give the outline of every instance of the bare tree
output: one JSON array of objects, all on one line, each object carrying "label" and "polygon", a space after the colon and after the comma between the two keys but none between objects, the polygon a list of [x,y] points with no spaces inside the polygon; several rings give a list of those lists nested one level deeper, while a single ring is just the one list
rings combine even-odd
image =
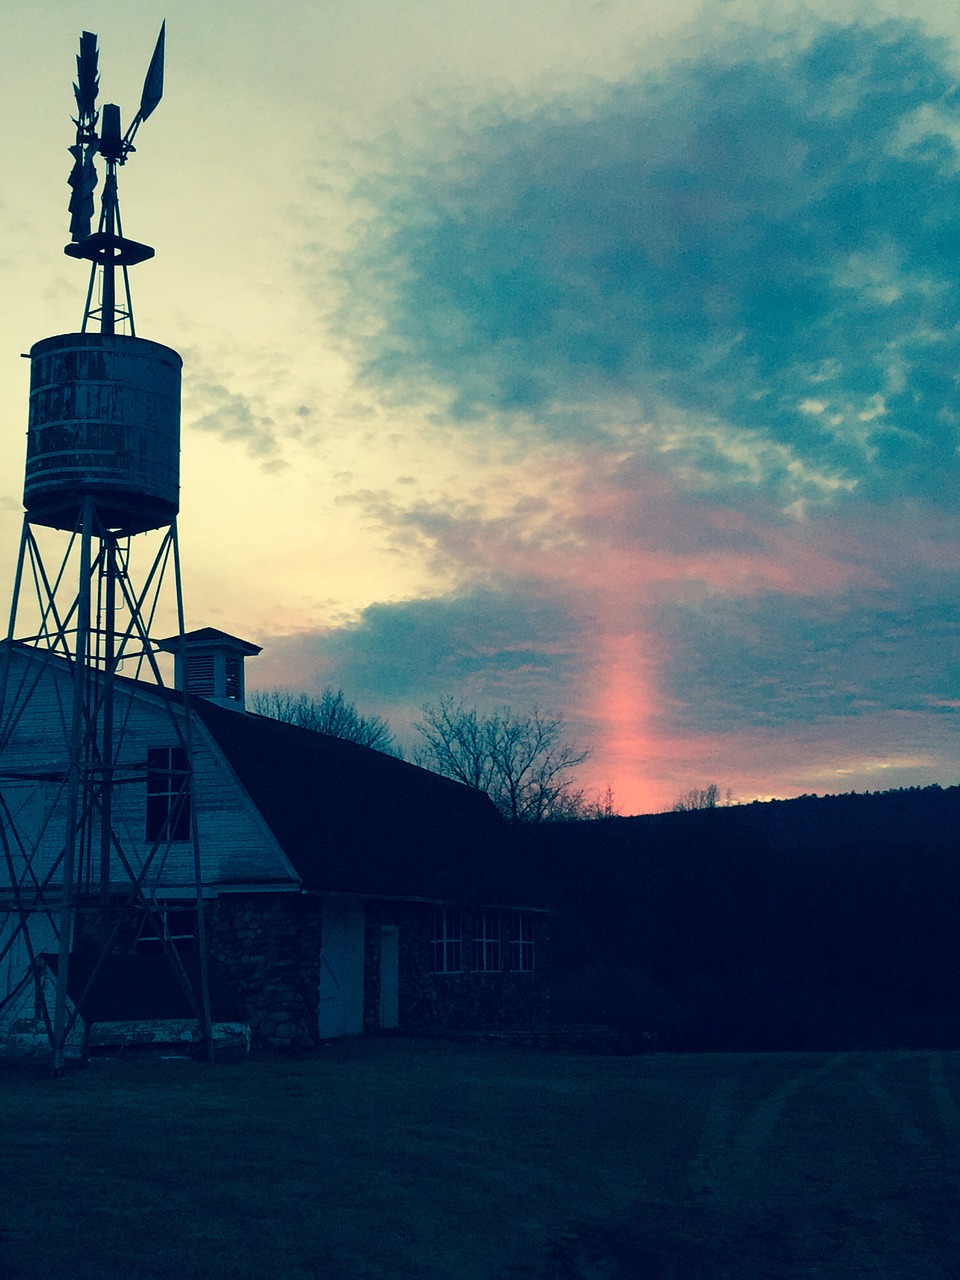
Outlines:
[{"label": "bare tree", "polygon": [[608,785],[602,793],[598,793],[595,797],[585,802],[582,817],[593,820],[604,820],[616,817],[622,816],[618,807],[612,787]]},{"label": "bare tree", "polygon": [[701,789],[694,787],[689,789],[677,798],[672,806],[672,811],[679,812],[707,809],[733,804],[733,793],[728,787],[722,799],[719,786],[714,782]]},{"label": "bare tree", "polygon": [[256,713],[376,749],[388,754],[399,754],[391,731],[386,721],[375,715],[362,715],[353,702],[347,700],[342,689],[335,690],[328,688],[318,697],[283,689],[255,691],[250,699],[251,709]]},{"label": "bare tree", "polygon": [[435,704],[422,707],[423,719],[413,725],[423,740],[413,755],[417,763],[487,793],[510,822],[539,822],[588,816],[584,792],[576,787],[573,772],[588,758],[589,750],[564,742],[565,724],[561,717],[545,715],[535,706],[528,715],[516,715],[508,706],[486,716],[448,697]]}]

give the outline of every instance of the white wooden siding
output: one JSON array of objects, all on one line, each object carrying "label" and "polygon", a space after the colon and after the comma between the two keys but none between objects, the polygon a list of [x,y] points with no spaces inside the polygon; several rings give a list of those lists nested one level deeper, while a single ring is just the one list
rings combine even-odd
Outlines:
[{"label": "white wooden siding", "polygon": [[[0,1009],[10,999],[30,970],[29,948],[20,926],[19,916],[0,911],[0,953],[5,953],[0,961]],[[29,925],[30,939],[35,955],[57,950],[57,929],[53,921],[41,913],[33,913]]]},{"label": "white wooden siding", "polygon": [[[299,882],[292,866],[202,724],[193,717],[194,794],[200,842],[203,885],[211,889],[260,884],[295,887]],[[142,870],[151,848],[145,837],[146,809],[145,765],[148,748],[180,745],[176,730],[158,697],[117,683],[114,715],[121,779],[114,792],[114,826],[120,842],[136,873]],[[2,776],[45,770],[52,773],[65,770],[72,682],[63,662],[48,662],[0,760]],[[65,789],[59,783],[0,782],[15,822],[0,818],[20,876],[25,868],[25,857],[18,852],[19,840],[37,849],[33,870],[42,879],[63,847],[66,827]],[[155,893],[175,896],[188,891],[194,882],[193,843],[188,840],[160,848],[151,863],[145,882]],[[16,688],[22,670],[35,668],[40,659],[32,654],[16,654],[12,660],[11,687]],[[114,852],[110,878],[121,892],[130,879]],[[7,861],[0,848],[0,889],[11,887]],[[124,764],[135,768],[139,776],[128,782],[122,781]],[[174,705],[174,713],[182,723],[183,709]],[[58,873],[51,878],[51,887],[61,881]]]}]

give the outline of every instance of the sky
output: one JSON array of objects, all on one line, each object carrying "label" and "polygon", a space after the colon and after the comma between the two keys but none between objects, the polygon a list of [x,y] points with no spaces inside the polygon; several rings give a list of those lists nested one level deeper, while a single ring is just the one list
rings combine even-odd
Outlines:
[{"label": "sky", "polygon": [[685,790],[715,782],[739,800],[958,782],[960,706],[960,15],[942,3],[640,4],[635,0],[355,0],[348,6],[171,0],[167,3],[0,2],[4,23],[0,211],[0,595],[9,590],[19,534],[30,344],[80,327],[85,267],[65,257],[74,61],[81,29],[99,34],[101,99],[132,115],[161,20],[167,19],[166,92],[120,176],[124,232],[158,251],[131,274],[138,334],[175,347],[184,359],[180,540],[188,627],[215,626],[264,646],[248,666],[249,687],[342,688],[364,711],[384,716],[409,750],[422,706],[449,695],[471,706],[561,714],[571,740],[592,751],[578,780],[628,813],[664,810]]}]

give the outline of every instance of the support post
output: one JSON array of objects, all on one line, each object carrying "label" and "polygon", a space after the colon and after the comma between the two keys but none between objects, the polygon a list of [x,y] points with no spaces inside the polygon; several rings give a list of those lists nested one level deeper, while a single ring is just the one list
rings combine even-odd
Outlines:
[{"label": "support post", "polygon": [[88,497],[83,503],[76,627],[76,645],[73,668],[73,696],[68,770],[67,815],[64,856],[61,864],[62,886],[54,1014],[52,1069],[54,1076],[62,1075],[65,1066],[69,961],[72,942],[76,896],[76,872],[84,812],[87,808],[84,794],[87,769],[85,745],[89,694],[91,553],[93,517],[93,501]]}]

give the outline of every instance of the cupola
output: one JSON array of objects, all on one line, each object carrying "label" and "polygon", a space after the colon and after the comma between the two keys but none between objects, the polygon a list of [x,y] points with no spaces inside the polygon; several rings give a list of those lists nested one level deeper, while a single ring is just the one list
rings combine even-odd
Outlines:
[{"label": "cupola", "polygon": [[244,659],[261,653],[260,647],[214,628],[207,627],[185,633],[182,637],[174,637],[158,642],[158,649],[174,654],[175,672],[175,688],[194,697],[202,697],[223,706],[245,711]]}]

